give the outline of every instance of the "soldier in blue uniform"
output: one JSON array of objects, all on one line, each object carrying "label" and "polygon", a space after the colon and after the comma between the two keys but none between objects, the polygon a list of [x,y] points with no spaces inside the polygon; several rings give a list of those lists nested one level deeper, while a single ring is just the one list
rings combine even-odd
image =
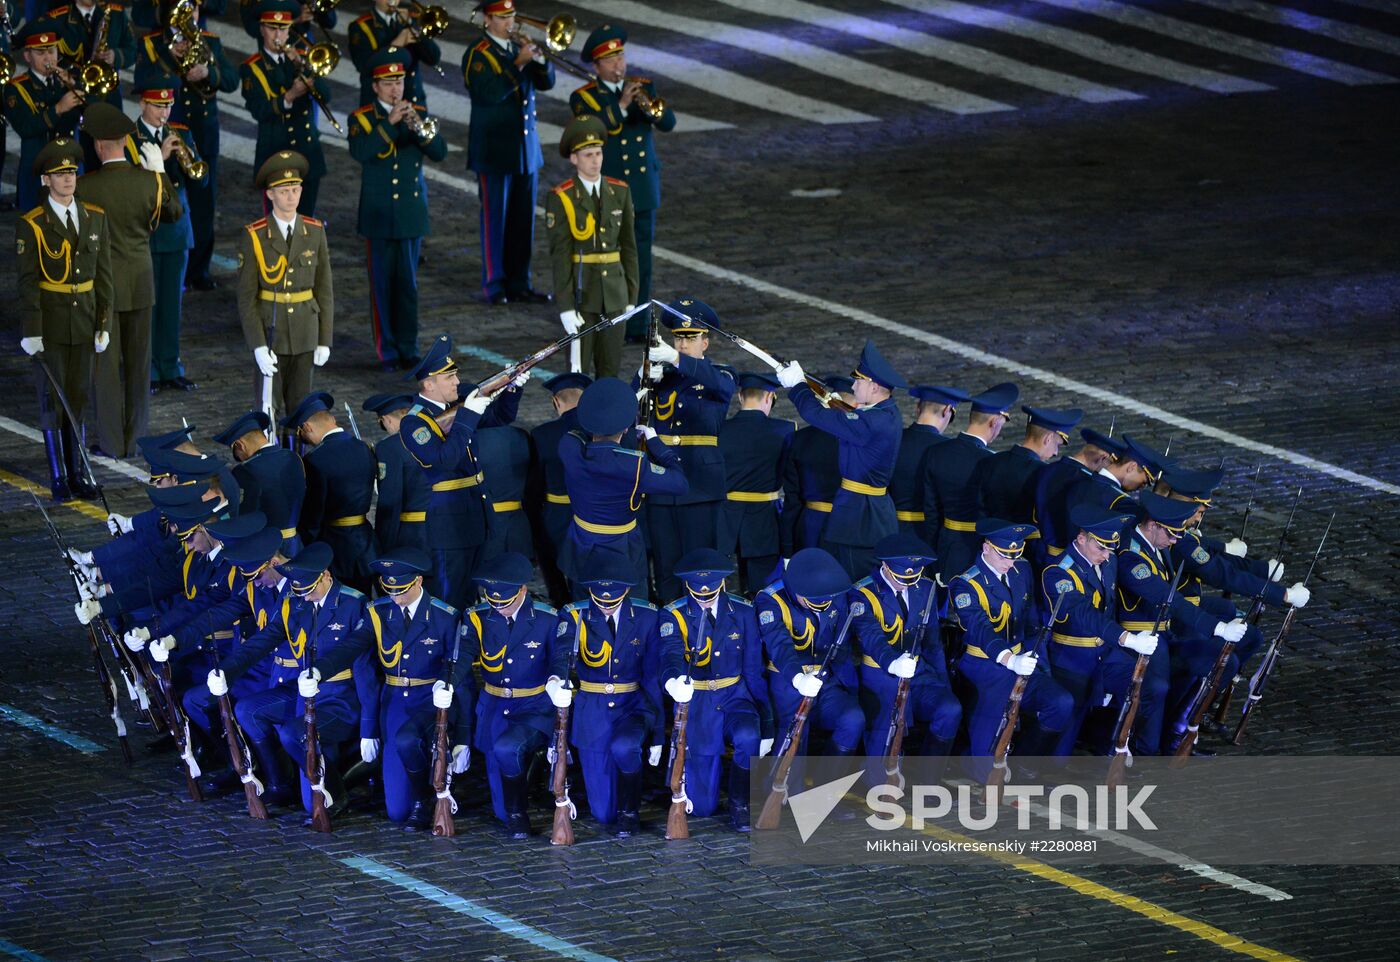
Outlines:
[{"label": "soldier in blue uniform", "polygon": [[1035,517],[1040,531],[1046,557],[1052,559],[1058,557],[1075,535],[1069,515],[1071,507],[1071,493],[1078,483],[1091,479],[1112,462],[1124,448],[1121,442],[1092,429],[1084,428],[1079,431],[1084,442],[1074,455],[1061,458],[1041,468],[1036,475],[1034,494]]},{"label": "soldier in blue uniform", "polygon": [[431,566],[427,555],[416,547],[399,548],[370,563],[385,594],[370,603],[344,644],[317,657],[316,668],[327,678],[358,664],[364,655],[377,662],[384,679],[373,697],[374,728],[370,734],[360,734],[360,758],[367,765],[381,757],[386,809],[390,821],[421,829],[430,824],[434,795],[431,783],[437,709],[448,708],[452,773],[462,774],[470,764],[469,739],[470,722],[455,695],[452,678],[447,677],[449,660],[456,656],[459,643],[458,611],[425,591],[422,578]]},{"label": "soldier in blue uniform", "polygon": [[994,455],[989,447],[999,435],[1020,392],[1016,384],[1001,383],[972,398],[968,426],[924,463],[925,512],[935,511],[942,518],[935,546],[938,559],[937,578],[941,584],[946,584],[973,563],[981,550],[982,540],[976,533],[976,524],[983,514],[974,475],[979,462]]},{"label": "soldier in blue uniform", "polygon": [[400,423],[399,435],[407,452],[423,470],[430,489],[426,523],[433,568],[428,582],[430,593],[461,611],[477,597],[472,577],[482,559],[482,549],[492,522],[484,495],[483,475],[474,442],[477,429],[513,422],[517,413],[521,387],[528,378],[528,372],[495,399],[481,397],[472,385],[461,385],[449,335],[440,335],[408,378],[420,382],[412,408]]},{"label": "soldier in blue uniform", "polygon": [[[1066,497],[1070,506],[1085,503],[1117,513],[1139,514],[1139,510],[1136,500],[1136,493],[1152,483],[1171,462],[1165,456],[1129,435],[1124,434],[1112,459],[1095,476],[1075,482]],[[1132,524],[1126,524],[1121,533],[1124,545],[1131,535]],[[1111,439],[1103,438],[1106,443],[1116,443]]]},{"label": "soldier in blue uniform", "polygon": [[740,409],[719,427],[719,447],[725,470],[725,502],[720,506],[715,547],[735,562],[743,594],[755,595],[777,565],[782,551],[780,520],[783,494],[782,477],[795,430],[794,422],[770,416],[780,382],[768,374],[745,373],[738,376]]},{"label": "soldier in blue uniform", "polygon": [[762,742],[770,742],[775,733],[764,675],[759,626],[750,602],[724,590],[726,579],[735,569],[714,549],[700,549],[682,558],[675,571],[685,586],[685,596],[667,605],[658,617],[657,640],[660,667],[666,693],[676,702],[689,702],[684,780],[686,793],[698,818],[712,815],[717,811],[722,759],[727,744],[733,751],[728,787],[731,823],[737,831],[749,832],[749,773],[751,757],[761,755]]},{"label": "soldier in blue uniform", "polygon": [[[1117,621],[1118,550],[1124,525],[1136,520],[1134,515],[1120,515],[1090,504],[1078,504],[1070,511],[1070,542],[1041,573],[1041,586],[1048,611],[1060,597],[1060,611],[1053,626],[1047,654],[1053,676],[1074,700],[1074,716],[1053,753],[1068,756],[1091,709],[1111,706],[1115,715],[1128,695],[1138,656],[1145,655],[1160,662],[1158,669],[1143,676],[1136,731],[1159,729],[1167,690],[1165,664],[1167,655],[1152,627],[1128,632]],[[1111,731],[1085,731],[1083,735],[1094,750],[1100,750]]]},{"label": "soldier in blue uniform", "polygon": [[510,837],[522,840],[531,834],[527,806],[527,763],[534,753],[545,748],[555,723],[555,709],[570,704],[573,692],[567,685],[569,651],[559,634],[556,610],[531,598],[527,586],[534,574],[527,558],[510,552],[484,563],[476,576],[486,602],[468,610],[461,621],[461,654],[455,683],[460,691],[469,684],[473,665],[480,669],[481,687],[477,693],[472,744],[485,758],[494,811]]},{"label": "soldier in blue uniform", "polygon": [[429,487],[422,470],[408,453],[399,434],[400,424],[414,404],[414,396],[407,394],[377,394],[362,402],[362,410],[374,413],[386,436],[375,443],[373,450],[377,461],[377,495],[374,524],[376,554],[382,555],[400,547],[413,547],[427,551],[426,515],[429,499]]},{"label": "soldier in blue uniform", "polygon": [[636,398],[631,387],[616,378],[603,378],[586,387],[578,404],[578,429],[563,436],[558,449],[573,518],[559,553],[561,571],[570,582],[572,595],[579,601],[585,595],[581,580],[588,575],[582,560],[595,551],[622,556],[636,585],[647,584],[646,547],[636,519],[646,495],[684,494],[689,487],[676,451],[662,442],[650,425],[636,428],[645,441],[645,451],[621,445],[623,434],[636,423]]},{"label": "soldier in blue uniform", "polygon": [[890,494],[894,502],[900,531],[928,541],[933,541],[942,523],[937,505],[926,505],[924,478],[926,469],[925,458],[934,456],[933,449],[948,440],[943,433],[953,421],[957,405],[971,400],[971,396],[957,388],[919,385],[910,389],[910,395],[917,400],[915,420],[904,429],[890,485]]},{"label": "soldier in blue uniform", "polygon": [[[663,166],[655,147],[653,131],[670,132],[676,125],[676,115],[657,94],[653,81],[646,77],[626,75],[626,30],[615,25],[604,25],[592,31],[582,45],[581,60],[592,63],[599,79],[576,89],[570,97],[570,106],[575,116],[597,116],[609,133],[604,146],[603,175],[625,181],[630,189],[634,206],[639,288],[636,304],[651,300],[652,249],[660,200],[660,173]],[[645,317],[637,314],[627,322],[626,336],[639,340],[645,333]]]},{"label": "soldier in blue uniform", "polygon": [[517,45],[510,37],[515,25],[515,0],[488,0],[476,6],[484,17],[484,35],[466,51],[462,63],[463,78],[472,103],[467,167],[477,173],[481,208],[482,286],[484,298],[491,304],[504,304],[510,301],[547,302],[552,298],[531,289],[530,271],[538,174],[544,162],[536,124],[536,90],[550,90],[556,82],[553,65],[534,44]]},{"label": "soldier in blue uniform", "polygon": [[437,130],[424,126],[427,109],[404,97],[410,54],[391,46],[371,56],[362,69],[370,80],[372,99],[349,116],[349,150],[362,169],[357,231],[366,239],[371,301],[370,311],[375,349],[383,370],[414,367],[418,362],[418,293],[417,270],[423,239],[429,232],[429,212],[423,182],[424,158],[440,163],[447,156],[448,144]]},{"label": "soldier in blue uniform", "polygon": [[127,148],[127,155],[134,166],[140,163],[139,146],[148,142],[161,149],[169,182],[179,196],[181,211],[179,220],[159,223],[150,236],[155,302],[151,317],[151,352],[150,389],[152,394],[166,388],[189,391],[197,387],[186,375],[180,355],[180,335],[184,281],[189,251],[193,245],[192,217],[187,205],[189,183],[200,183],[187,176],[174,154],[177,142],[196,157],[192,134],[185,125],[169,121],[179,82],[179,78],[148,72],[135,86],[141,100],[141,110]]},{"label": "soldier in blue uniform", "polygon": [[263,511],[270,524],[278,528],[284,540],[282,552],[290,558],[302,549],[298,529],[301,510],[306,492],[306,478],[303,463],[295,453],[274,443],[267,436],[271,423],[265,411],[249,411],[236,419],[211,440],[230,447],[237,464],[232,471],[242,491],[242,509]]},{"label": "soldier in blue uniform", "polygon": [[659,762],[663,728],[655,646],[657,609],[644,599],[628,596],[636,586],[621,556],[602,554],[588,560],[585,581],[589,599],[567,604],[559,614],[558,645],[576,653],[575,664],[579,687],[571,719],[570,740],[577,752],[591,812],[603,825],[615,828],[619,838],[640,832],[639,810],[644,752],[653,766]]},{"label": "soldier in blue uniform", "polygon": [[[200,291],[214,290],[217,286],[210,274],[214,237],[214,218],[221,143],[218,93],[232,93],[239,85],[239,71],[225,53],[220,38],[211,31],[201,29],[199,38],[208,51],[207,61],[195,63],[181,73],[180,64],[189,47],[189,38],[170,45],[167,30],[159,29],[144,36],[137,44],[135,79],[138,87],[147,84],[149,74],[180,77],[171,119],[188,127],[199,158],[208,165],[208,174],[204,181],[187,183],[188,210],[193,232],[193,244],[186,267],[186,285]],[[205,13],[221,14],[224,0],[209,3],[196,4],[201,24]],[[153,15],[147,27],[158,26]]]},{"label": "soldier in blue uniform", "polygon": [[[839,441],[835,436],[809,423],[795,430],[783,471],[783,505],[781,515],[781,553],[786,559],[801,548],[818,546],[841,478],[839,459]],[[822,378],[823,383],[834,393],[850,398],[854,380],[850,377],[829,375]]]},{"label": "soldier in blue uniform", "polygon": [[776,372],[803,419],[838,438],[841,479],[820,544],[839,561],[853,580],[863,576],[873,558],[873,544],[898,529],[894,506],[887,489],[900,445],[900,415],[892,392],[908,385],[882,356],[872,341],[867,341],[852,376],[856,411],[842,412],[825,408],[807,385],[800,365],[791,361]]},{"label": "soldier in blue uniform", "polygon": [[[799,750],[806,755],[813,730],[829,735],[825,754],[835,756],[853,755],[861,743],[866,721],[858,698],[859,684],[855,666],[853,632],[849,632],[842,649],[834,654],[826,680],[817,676],[829,649],[837,642],[850,602],[850,578],[830,554],[816,547],[795,552],[780,579],[758,593],[753,602],[766,659],[768,693],[774,711],[774,736],[788,732],[802,698],[811,696],[814,700]],[[761,745],[759,755],[765,755],[771,746]]]},{"label": "soldier in blue uniform", "polygon": [[983,539],[982,548],[973,565],[950,582],[950,611],[964,630],[964,652],[958,660],[958,671],[976,688],[976,700],[968,724],[973,777],[984,782],[989,774],[994,740],[1017,677],[1028,677],[1020,709],[1021,732],[1015,743],[1016,753],[1026,758],[1052,755],[1073,718],[1073,699],[1040,662],[1041,653],[1030,649],[1040,629],[1037,619],[1039,589],[1029,564],[1023,557],[1026,538],[1036,529],[1030,524],[1015,524],[996,518],[982,518],[976,524],[976,534]]},{"label": "soldier in blue uniform", "polygon": [[[936,559],[931,547],[912,535],[898,533],[888,536],[876,545],[875,556],[880,563],[870,575],[856,583],[852,598],[865,604],[866,609],[854,622],[861,686],[867,694],[866,755],[884,757],[899,680],[911,679],[904,723],[911,728],[917,723],[928,725],[918,755],[929,758],[947,757],[962,721],[963,707],[952,691],[940,634],[938,603],[928,606],[929,592],[935,591],[935,582],[923,573]],[[919,653],[910,650],[926,606],[930,614]]]},{"label": "soldier in blue uniform", "polygon": [[[688,483],[688,491],[676,495],[654,494],[647,500],[647,531],[658,598],[670,598],[679,593],[679,582],[671,573],[680,557],[699,548],[716,548],[718,514],[726,492],[725,466],[717,438],[737,386],[733,374],[704,357],[709,345],[708,329],[721,323],[713,309],[697,299],[686,297],[670,303],[660,322],[672,333],[673,345],[651,345],[648,354],[655,386],[652,423],[661,442],[677,449],[681,470]],[[639,377],[633,380],[634,390],[640,385]]]},{"label": "soldier in blue uniform", "polygon": [[527,479],[526,508],[534,525],[540,569],[552,603],[561,606],[570,599],[567,581],[559,567],[558,558],[572,521],[571,504],[559,451],[563,436],[578,428],[577,407],[584,390],[592,383],[592,378],[580,372],[565,372],[546,381],[543,386],[550,394],[555,418],[533,428],[530,433],[532,461]]},{"label": "soldier in blue uniform", "polygon": [[[1020,524],[1036,524],[1034,498],[1036,478],[1042,467],[1057,456],[1062,445],[1068,441],[1068,431],[1082,419],[1082,411],[1078,409],[1056,410],[1023,406],[1021,410],[1029,416],[1023,440],[1008,450],[995,454],[979,463],[973,476],[983,514],[1008,520]],[[1032,534],[1032,539],[1040,537],[1038,531]]]},{"label": "soldier in blue uniform", "polygon": [[524,509],[528,470],[533,459],[530,434],[516,424],[479,429],[475,441],[485,480],[486,495],[492,515],[490,529],[483,556],[488,558],[509,551],[522,554],[534,561],[535,550],[530,521]]},{"label": "soldier in blue uniform", "polygon": [[332,576],[366,594],[370,589],[369,562],[373,556],[373,532],[367,516],[374,496],[377,461],[368,446],[338,425],[333,397],[328,392],[312,392],[281,423],[283,428],[294,432],[307,449],[303,461],[306,474],[306,493],[297,527],[304,543],[323,541],[333,549]]},{"label": "soldier in blue uniform", "polygon": [[[320,181],[327,171],[317,120],[317,107],[295,61],[303,56],[293,48],[289,33],[302,8],[295,0],[264,0],[258,8],[259,52],[243,61],[239,69],[243,99],[258,128],[253,170],[260,171],[265,162],[281,151],[297,152],[306,159],[309,168],[302,174],[302,191],[297,211],[306,216],[314,216]],[[313,87],[327,104],[331,100],[331,87],[327,78],[316,78]]]},{"label": "soldier in blue uniform", "polygon": [[440,63],[442,55],[438,42],[415,31],[409,5],[398,0],[373,0],[371,11],[357,18],[347,29],[349,54],[361,78],[359,104],[370,104],[375,96],[367,70],[370,61],[389,48],[394,48],[406,54],[404,97],[415,105],[426,107],[426,95],[420,65],[432,67]]},{"label": "soldier in blue uniform", "polygon": [[46,18],[29,22],[15,35],[15,43],[29,69],[4,85],[4,118],[21,141],[18,169],[16,173],[16,209],[22,212],[30,211],[40,203],[40,175],[34,166],[40,152],[54,138],[74,138],[82,115],[83,99],[63,85],[56,72],[58,67],[59,24]]}]

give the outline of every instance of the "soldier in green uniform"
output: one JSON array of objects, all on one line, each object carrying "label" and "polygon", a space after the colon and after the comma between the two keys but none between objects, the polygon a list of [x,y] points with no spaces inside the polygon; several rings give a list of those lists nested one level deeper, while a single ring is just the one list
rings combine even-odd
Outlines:
[{"label": "soldier in green uniform", "polygon": [[[244,102],[259,128],[253,167],[259,171],[267,160],[280,151],[294,151],[304,156],[308,163],[301,186],[299,211],[309,216],[314,215],[320,179],[327,170],[317,124],[317,107],[310,93],[313,88],[302,76],[297,61],[304,58],[289,42],[289,31],[301,12],[301,5],[293,0],[265,0],[259,9],[260,51],[245,60],[240,67]],[[324,102],[329,103],[331,90],[328,79],[314,79],[314,88]],[[294,394],[295,401],[303,395]]]},{"label": "soldier in green uniform", "polygon": [[[553,188],[546,201],[546,214],[556,299],[570,307],[559,315],[566,332],[595,327],[606,319],[631,309],[637,302],[639,283],[632,196],[625,182],[602,175],[603,147],[608,135],[601,121],[594,116],[572,119],[564,130],[559,147],[560,155],[571,160],[577,175]],[[615,325],[604,332],[585,337],[571,367],[579,371],[591,363],[594,378],[615,377],[620,368],[624,329]]]},{"label": "soldier in green uniform", "polygon": [[311,391],[313,366],[322,366],[329,360],[334,318],[332,275],[324,226],[320,221],[298,214],[303,181],[308,169],[308,160],[294,151],[281,151],[262,164],[255,180],[264,189],[273,213],[246,226],[239,236],[238,306],[245,341],[255,360],[255,406],[264,406],[264,379],[272,379],[272,407],[288,413]]},{"label": "soldier in green uniform", "polygon": [[17,221],[15,244],[23,350],[33,358],[42,430],[47,452],[53,499],[66,501],[74,492],[87,499],[97,495],[85,477],[78,445],[82,443],[81,424],[69,422],[40,364],[45,364],[61,386],[75,418],[82,419],[94,354],[107,349],[113,298],[111,252],[106,216],[100,208],[74,200],[82,149],[72,137],[59,137],[40,150],[32,168],[47,189],[47,197]]},{"label": "soldier in green uniform", "polygon": [[42,19],[26,25],[15,38],[28,70],[4,86],[4,117],[21,141],[19,165],[16,176],[16,206],[19,211],[28,211],[41,201],[38,176],[35,161],[45,144],[58,137],[75,138],[83,107],[82,98],[68,89],[58,75],[58,51],[59,35],[56,24],[52,20]]},{"label": "soldier in green uniform", "polygon": [[176,223],[183,213],[182,202],[166,174],[161,148],[150,143],[140,146],[140,167],[130,164],[126,150],[128,138],[136,133],[136,125],[117,108],[102,101],[84,109],[83,129],[90,134],[102,167],[86,173],[78,182],[78,196],[105,209],[111,238],[114,297],[111,331],[114,349],[97,359],[94,384],[101,403],[97,410],[100,448],[113,457],[129,457],[136,453],[135,439],[146,434],[149,399],[148,381],[151,362],[151,312],[155,299],[150,237],[159,222]]},{"label": "soldier in green uniform", "polygon": [[372,9],[355,20],[347,29],[348,47],[351,58],[361,76],[359,104],[371,104],[375,98],[368,62],[378,53],[391,47],[404,51],[407,57],[404,82],[404,98],[417,105],[426,107],[426,95],[420,65],[437,67],[443,55],[436,40],[425,36],[413,26],[416,15],[409,11],[410,4],[392,0],[372,0]]},{"label": "soldier in green uniform", "polygon": [[[603,122],[609,135],[604,147],[603,174],[625,180],[630,188],[635,214],[635,232],[638,255],[638,304],[651,299],[652,249],[660,200],[660,173],[662,165],[654,143],[653,131],[670,132],[676,125],[675,114],[656,93],[653,81],[643,76],[628,76],[625,49],[627,34],[623,28],[606,24],[591,32],[583,44],[582,59],[593,64],[598,79],[575,90],[569,100],[574,116],[596,116]],[[646,328],[644,313],[628,320],[626,334],[629,339],[641,339]]]},{"label": "soldier in green uniform", "polygon": [[378,358],[384,370],[415,367],[421,359],[418,352],[418,288],[416,274],[423,237],[429,233],[429,214],[422,182],[424,158],[440,163],[447,155],[447,144],[427,117],[425,108],[406,99],[407,72],[412,60],[407,51],[390,46],[369,57],[364,70],[371,79],[373,101],[351,114],[349,122],[349,151],[363,168],[357,230],[366,240],[370,284],[372,333]]},{"label": "soldier in green uniform", "polygon": [[169,121],[179,82],[177,77],[149,74],[136,87],[141,99],[141,113],[136,124],[137,130],[128,144],[128,153],[133,162],[138,162],[139,145],[149,143],[158,147],[164,160],[165,172],[179,198],[183,210],[177,221],[159,224],[150,238],[155,297],[151,328],[150,390],[153,395],[162,389],[194,390],[197,384],[186,377],[180,354],[180,333],[184,279],[187,259],[194,240],[187,200],[187,187],[190,182],[201,183],[209,176],[206,170],[198,180],[187,176],[174,151],[181,144],[193,162],[199,162],[191,131],[185,125]]},{"label": "soldier in green uniform", "polygon": [[[238,70],[225,53],[220,38],[211,31],[201,29],[199,38],[207,52],[206,58],[181,71],[179,67],[193,39],[183,38],[171,45],[166,30],[146,34],[138,44],[135,78],[138,89],[148,83],[148,74],[180,76],[171,119],[188,127],[199,157],[208,165],[208,176],[204,181],[186,183],[186,190],[194,242],[186,268],[187,285],[197,290],[213,290],[217,285],[209,273],[214,241],[214,218],[220,151],[220,122],[218,93],[230,93],[239,87]],[[215,4],[195,4],[197,13],[222,13],[223,0],[215,0]]]}]

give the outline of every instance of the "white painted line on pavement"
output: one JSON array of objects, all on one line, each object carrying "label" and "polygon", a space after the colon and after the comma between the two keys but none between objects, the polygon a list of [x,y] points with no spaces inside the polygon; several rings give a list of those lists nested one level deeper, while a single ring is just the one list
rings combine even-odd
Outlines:
[{"label": "white painted line on pavement", "polygon": [[[150,472],[142,470],[126,462],[99,455],[89,454],[90,461],[95,465],[99,465],[143,483],[149,482]],[[43,443],[42,432],[27,425],[4,416],[0,416],[0,428],[37,443]]]},{"label": "white painted line on pavement", "polygon": [[[1144,99],[1141,95],[1032,65],[1001,55],[987,49],[888,24],[861,14],[848,14],[800,0],[764,0],[758,10],[764,14],[798,21],[835,31],[839,31],[954,65],[964,69],[1018,83],[1035,89],[1092,103],[1101,103]],[[755,9],[750,0],[718,0],[718,2],[747,11]]]},{"label": "white painted line on pavement", "polygon": [[1099,17],[1224,53],[1350,85],[1396,83],[1396,78],[1307,53],[1266,43],[1195,23],[1163,15],[1115,0],[1035,0],[1040,3]]},{"label": "white painted line on pavement", "polygon": [[966,25],[1010,34],[1041,43],[1127,71],[1148,75],[1221,94],[1265,91],[1275,89],[1270,85],[1179,62],[1138,49],[1110,42],[1096,36],[989,8],[951,0],[887,0],[892,3],[914,11],[951,20]]},{"label": "white painted line on pavement", "polygon": [[[1361,26],[1305,13],[1296,9],[1258,2],[1258,0],[1191,0],[1215,9],[1275,25],[1291,27],[1352,45],[1365,47],[1394,55],[1400,55],[1400,38]],[[1394,4],[1391,12],[1400,13],[1400,4]]]},{"label": "white painted line on pavement", "polygon": [[1014,110],[1012,106],[886,68],[813,45],[789,39],[775,33],[756,30],[721,21],[707,20],[667,13],[648,5],[627,0],[591,0],[588,7],[602,15],[672,31],[731,46],[795,65],[841,82],[877,91],[884,95],[921,103],[959,115]]}]

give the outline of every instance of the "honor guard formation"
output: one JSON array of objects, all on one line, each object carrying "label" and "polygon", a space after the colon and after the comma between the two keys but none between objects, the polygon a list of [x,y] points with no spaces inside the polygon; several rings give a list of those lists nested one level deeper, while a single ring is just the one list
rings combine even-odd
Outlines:
[{"label": "honor guard formation", "polygon": [[[749,818],[749,770],[755,757],[781,755],[779,792],[795,755],[868,755],[896,775],[903,753],[943,760],[990,787],[1010,778],[1014,758],[1045,766],[1074,752],[1102,755],[1112,784],[1134,755],[1207,753],[1206,735],[1241,740],[1295,612],[1309,603],[1308,577],[1286,582],[1285,560],[1215,531],[1206,516],[1225,471],[1112,426],[1081,427],[1082,411],[1022,404],[1018,385],[928,385],[930,370],[898,370],[872,341],[835,373],[818,377],[752,344],[698,297],[653,298],[651,254],[661,196],[656,138],[677,124],[651,79],[627,74],[625,29],[604,24],[584,39],[581,65],[566,58],[573,22],[524,18],[511,0],[478,3],[479,33],[459,64],[472,107],[466,162],[479,186],[483,301],[554,305],[564,336],[478,384],[462,380],[448,334],[420,343],[417,276],[430,226],[425,165],[444,163],[449,147],[428,106],[422,70],[441,68],[442,7],[379,0],[348,29],[361,103],[338,119],[331,112],[335,2],[242,1],[238,13],[258,51],[235,67],[203,20],[225,2],[75,3],[25,19],[12,38],[26,69],[4,86],[4,114],[21,141],[16,248],[24,351],[31,357],[54,500],[102,498],[88,453],[146,460],[151,508],[131,517],[109,514],[110,541],[81,548],[60,545],[123,749],[132,710],[175,752],[193,798],[243,791],[254,818],[297,808],[321,832],[353,806],[444,836],[454,833],[454,779],[484,776],[494,814],[509,837],[526,839],[548,793],[552,842],[569,845],[580,811],[620,836],[638,834],[647,784],[670,800],[666,836],[687,835],[686,819],[724,812],[736,830],[770,827],[769,812]],[[193,390],[179,347],[183,292],[210,288],[221,94],[238,91],[258,127],[254,182],[265,215],[237,230],[237,314],[251,390],[227,424],[150,435],[147,402],[157,390]],[[376,363],[403,376],[401,393],[337,399],[314,383],[333,353],[336,312],[330,248],[343,241],[315,213],[326,166],[318,121],[341,128],[362,174],[356,232],[364,238]],[[558,68],[582,78],[557,150],[571,174],[542,195],[553,293],[536,290],[530,264],[543,158],[535,94],[555,87]],[[543,381],[556,417],[525,428],[516,419],[535,367],[568,357],[568,371]],[[119,71],[131,66],[139,117],[124,114]],[[721,341],[754,364],[740,372],[708,356]],[[1011,424],[1021,437],[998,454],[990,447]],[[1261,616],[1282,608],[1290,614],[1273,635]],[[803,425],[774,413],[784,396]]]}]

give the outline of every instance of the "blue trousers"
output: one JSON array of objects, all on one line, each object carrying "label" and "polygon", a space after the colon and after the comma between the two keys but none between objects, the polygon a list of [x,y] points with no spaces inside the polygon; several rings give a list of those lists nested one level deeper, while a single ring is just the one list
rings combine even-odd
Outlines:
[{"label": "blue trousers", "polygon": [[387,814],[390,821],[401,822],[407,820],[415,801],[426,797],[431,776],[432,744],[436,734],[436,711],[432,706],[431,685],[409,688],[385,687],[380,710],[380,730],[383,736],[381,756],[383,783]]},{"label": "blue trousers", "polygon": [[[905,724],[910,727],[917,722],[926,723],[933,738],[950,743],[956,736],[963,717],[963,707],[947,684],[928,671],[919,671],[911,681],[905,714]],[[862,665],[860,669],[861,685],[875,697],[876,707],[865,728],[865,749],[867,756],[884,756],[899,680],[882,669]]]},{"label": "blue trousers", "polygon": [[[1053,676],[1070,695],[1074,702],[1072,721],[1057,744],[1056,753],[1063,756],[1071,753],[1090,712],[1097,707],[1111,707],[1115,713],[1121,710],[1129,693],[1137,658],[1136,653],[1115,644],[1102,658],[1091,674],[1052,665]],[[1130,748],[1134,754],[1157,754],[1160,745],[1161,723],[1167,698],[1169,657],[1163,644],[1150,660],[1143,679]],[[1104,744],[1095,744],[1090,747],[1096,751],[1106,749]],[[1111,738],[1112,727],[1105,733]]]},{"label": "blue trousers", "polygon": [[417,266],[422,244],[422,238],[390,239],[366,238],[367,261],[370,283],[372,332],[377,356],[382,362],[418,357],[418,297]]},{"label": "blue trousers", "polygon": [[[649,726],[646,717],[639,712],[620,715],[603,730],[587,733],[588,748],[580,746],[577,729],[570,733],[582,770],[590,811],[602,824],[613,824],[617,818],[617,799],[616,782],[618,773],[633,774],[640,770]],[[578,698],[601,698],[607,696],[583,693]]]},{"label": "blue trousers", "polygon": [[432,595],[463,611],[477,603],[478,593],[472,576],[482,560],[482,544],[469,547],[457,549],[435,548],[431,552],[433,564],[431,575],[425,585]]},{"label": "blue trousers", "polygon": [[[722,757],[717,754],[692,754],[688,750],[685,763],[686,792],[693,803],[693,813],[697,818],[714,815],[718,807]],[[733,747],[733,766],[746,773],[750,767],[750,758],[759,754],[760,728],[757,712],[744,706],[734,710],[726,709],[722,714],[722,737]],[[740,804],[747,804],[747,799],[741,799]]]},{"label": "blue trousers", "polygon": [[[865,718],[856,694],[828,680],[817,695],[803,730],[799,753],[806,755],[812,729],[830,733],[832,743],[842,754],[854,751],[860,743],[865,726]],[[783,672],[770,672],[768,674],[768,684],[771,700],[775,710],[776,733],[779,743],[791,726],[802,697],[791,684],[791,676]]]},{"label": "blue trousers", "polygon": [[530,260],[533,248],[534,211],[538,180],[538,174],[478,174],[479,193],[481,205],[480,230],[482,254],[482,289],[485,296],[520,294],[530,288]]},{"label": "blue trousers", "polygon": [[535,696],[529,701],[539,703],[526,708],[520,705],[520,699],[507,699],[486,695],[478,702],[477,723],[474,739],[476,749],[484,756],[494,812],[504,822],[506,815],[500,780],[525,776],[527,762],[533,754],[546,746],[553,731],[555,713],[544,695]]},{"label": "blue trousers", "polygon": [[710,501],[687,504],[654,504],[649,500],[646,505],[647,525],[657,598],[674,599],[682,593],[681,580],[673,574],[675,566],[684,555],[697,548],[716,548],[719,501]]},{"label": "blue trousers", "polygon": [[[969,721],[971,777],[984,781],[990,772],[990,758],[999,725],[1018,675],[990,659],[964,654],[959,661],[959,670],[976,688],[976,702]],[[1073,698],[1053,677],[1048,670],[1038,670],[1030,679],[1023,695],[1020,712],[1022,723],[1033,718],[1045,732],[1063,732],[1072,722],[1074,705]]]}]

